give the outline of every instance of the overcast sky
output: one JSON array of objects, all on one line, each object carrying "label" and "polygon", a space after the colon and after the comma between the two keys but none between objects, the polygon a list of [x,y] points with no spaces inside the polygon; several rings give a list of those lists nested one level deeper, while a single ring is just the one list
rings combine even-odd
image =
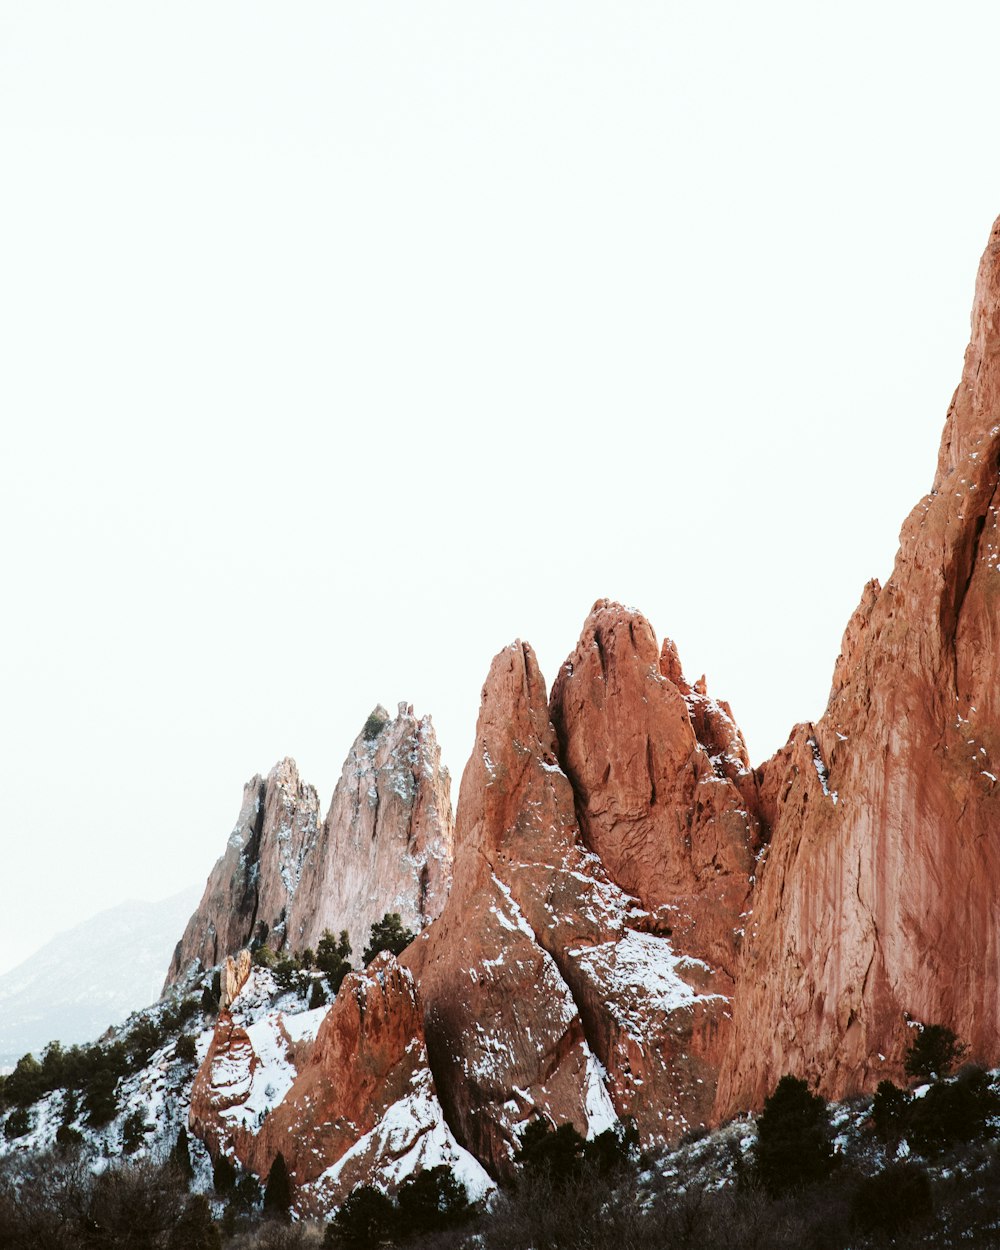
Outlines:
[{"label": "overcast sky", "polygon": [[843,628],[867,578],[888,576],[902,519],[931,483],[941,425],[961,367],[976,266],[1000,203],[995,63],[1000,11],[992,5],[565,2],[123,3],[0,0],[0,521],[3,557],[0,913],[6,922],[1,971],[56,932],[127,897],[158,899],[206,876],[237,817],[244,780],[289,753],[327,802],[349,746],[376,701],[432,713],[456,784],[471,745],[481,685],[493,653],[517,635],[534,643],[550,684],[597,596],[633,603],[678,644],[685,669],[731,703],[757,763],[783,743],[793,723],[821,715]]}]

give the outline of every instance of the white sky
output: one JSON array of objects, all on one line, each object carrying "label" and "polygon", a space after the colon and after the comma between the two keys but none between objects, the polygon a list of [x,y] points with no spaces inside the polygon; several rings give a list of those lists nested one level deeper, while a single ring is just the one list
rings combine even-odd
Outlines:
[{"label": "white sky", "polygon": [[236,819],[244,780],[290,753],[327,802],[349,745],[376,701],[432,712],[456,782],[471,747],[481,685],[493,653],[517,635],[534,643],[549,683],[599,595],[634,603],[678,643],[686,670],[731,702],[757,763],[823,708],[842,631],[868,576],[889,574],[900,522],[931,481],[941,424],[961,366],[977,262],[1000,204],[996,85],[1000,11],[995,5],[549,2],[173,3],[0,1],[0,510],[2,561],[0,910],[7,934],[0,971],[56,932],[125,897],[160,898],[206,876]]}]

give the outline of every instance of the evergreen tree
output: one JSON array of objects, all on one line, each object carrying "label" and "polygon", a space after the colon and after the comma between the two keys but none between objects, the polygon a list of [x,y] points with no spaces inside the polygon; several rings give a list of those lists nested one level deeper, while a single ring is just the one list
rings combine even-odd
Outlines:
[{"label": "evergreen tree", "polygon": [[908,1050],[905,1059],[905,1071],[909,1076],[925,1081],[946,1076],[967,1051],[967,1046],[959,1042],[955,1033],[947,1027],[935,1024],[923,1026]]},{"label": "evergreen tree", "polygon": [[223,1195],[233,1192],[236,1182],[236,1169],[233,1163],[226,1155],[221,1154],[213,1161],[213,1183],[216,1193]]},{"label": "evergreen tree", "polygon": [[544,1173],[558,1186],[578,1176],[581,1172],[586,1144],[584,1139],[571,1123],[564,1123],[555,1129],[541,1116],[530,1122],[523,1131],[519,1148],[513,1158],[527,1171],[533,1173]]},{"label": "evergreen tree", "polygon": [[174,1054],[176,1059],[189,1065],[196,1063],[197,1054],[196,1039],[192,1034],[182,1034],[175,1043]]},{"label": "evergreen tree", "polygon": [[263,1207],[265,1216],[289,1221],[292,1195],[287,1169],[282,1153],[278,1152],[271,1166],[264,1192]]},{"label": "evergreen tree", "polygon": [[327,996],[321,980],[317,979],[313,979],[311,986],[308,1002],[308,1008],[312,1010],[316,1009],[326,1004],[327,1000]]},{"label": "evergreen tree", "polygon": [[464,1187],[448,1166],[441,1165],[430,1169],[426,1169],[409,1178],[400,1186],[397,1196],[398,1223],[408,1236],[432,1232],[459,1225],[469,1220],[475,1212]]},{"label": "evergreen tree", "polygon": [[908,1108],[911,1098],[907,1092],[897,1087],[890,1080],[883,1080],[878,1086],[873,1100],[872,1117],[876,1133],[888,1146],[895,1146],[904,1134]]},{"label": "evergreen tree", "polygon": [[328,928],[323,934],[319,942],[316,955],[316,967],[326,976],[331,992],[335,995],[351,969],[349,960],[352,950],[346,930],[342,930],[338,940]]},{"label": "evergreen tree", "polygon": [[806,1082],[787,1075],[782,1077],[775,1091],[767,1100],[757,1122],[758,1138],[755,1153],[756,1175],[766,1191],[773,1197],[825,1179],[835,1165],[826,1104],[822,1098],[810,1092]]},{"label": "evergreen tree", "polygon": [[122,1139],[123,1149],[126,1154],[132,1154],[143,1144],[147,1127],[143,1114],[139,1111],[135,1111],[128,1116],[124,1122],[122,1130]]},{"label": "evergreen tree", "polygon": [[356,1188],[337,1210],[327,1229],[324,1246],[328,1248],[344,1247],[348,1250],[373,1250],[392,1238],[395,1232],[397,1220],[396,1213],[392,1203],[383,1193],[368,1184]]},{"label": "evergreen tree", "polygon": [[172,1154],[172,1159],[180,1174],[189,1180],[193,1178],[194,1170],[190,1156],[189,1139],[185,1128],[181,1126]]},{"label": "evergreen tree", "polygon": [[387,950],[398,956],[415,939],[415,933],[403,927],[400,913],[385,913],[382,919],[371,926],[369,942],[365,949],[363,956],[364,967],[368,966],[380,952]]}]

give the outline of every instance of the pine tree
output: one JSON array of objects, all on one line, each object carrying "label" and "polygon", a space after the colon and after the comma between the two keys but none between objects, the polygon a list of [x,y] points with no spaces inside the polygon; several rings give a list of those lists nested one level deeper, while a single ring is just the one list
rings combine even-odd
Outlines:
[{"label": "pine tree", "polygon": [[946,1076],[967,1051],[967,1046],[959,1042],[955,1033],[945,1026],[933,1024],[923,1026],[906,1053],[905,1070],[908,1075],[925,1081]]},{"label": "pine tree", "polygon": [[782,1077],[775,1091],[765,1102],[763,1111],[758,1118],[758,1138],[755,1155],[756,1172],[761,1184],[772,1197],[824,1179],[833,1168],[834,1161],[826,1103],[800,1079],[787,1075]]},{"label": "pine tree", "polygon": [[179,1131],[177,1140],[172,1153],[172,1159],[180,1174],[189,1180],[194,1176],[194,1170],[190,1156],[189,1142],[186,1130],[182,1125]]},{"label": "pine tree", "polygon": [[269,1172],[263,1200],[263,1208],[265,1216],[285,1220],[290,1220],[291,1188],[286,1165],[282,1154],[280,1151],[276,1156]]},{"label": "pine tree", "polygon": [[400,913],[385,913],[382,919],[371,926],[369,942],[363,954],[363,961],[366,968],[378,954],[387,950],[398,956],[415,939],[415,934],[403,926]]}]

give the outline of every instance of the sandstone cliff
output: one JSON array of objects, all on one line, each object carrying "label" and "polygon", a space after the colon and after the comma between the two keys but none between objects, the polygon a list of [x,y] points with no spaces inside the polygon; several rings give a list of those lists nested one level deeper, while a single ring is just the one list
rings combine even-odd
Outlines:
[{"label": "sandstone cliff", "polygon": [[275,951],[315,948],[324,929],[348,929],[356,962],[361,956],[372,923],[388,911],[399,911],[405,925],[417,931],[439,913],[450,885],[453,834],[449,775],[443,766],[430,717],[417,721],[410,706],[401,703],[394,719],[381,707],[374,710],[351,748],[325,820],[321,824],[316,789],[301,782],[293,760],[282,760],[264,780],[257,775],[246,785],[240,818],[173,955],[165,990],[194,969],[214,967],[241,948],[266,941]]},{"label": "sandstone cliff", "polygon": [[[846,629],[825,716],[793,730],[787,746],[754,772],[729,706],[685,679],[676,651],[637,612],[599,600],[548,698],[532,649],[519,641],[496,655],[485,683],[473,751],[462,777],[453,849],[446,779],[430,726],[404,707],[390,726],[381,712],[355,743],[322,828],[314,796],[287,763],[250,784],[238,827],[179,949],[172,978],[192,959],[211,964],[263,931],[294,948],[315,943],[323,927],[348,928],[358,952],[372,920],[394,909],[420,934],[397,962],[387,957],[345,983],[333,1007],[299,1023],[251,1010],[256,973],[240,991],[246,960],[227,966],[227,1004],[197,1084],[191,1123],[215,1150],[231,1151],[263,1176],[279,1149],[289,1161],[304,1210],[337,1200],[360,1178],[395,1184],[407,1159],[425,1159],[418,1138],[466,1167],[471,1154],[496,1177],[507,1172],[525,1122],[539,1114],[595,1135],[618,1117],[634,1117],[645,1144],[675,1141],[685,1129],[759,1106],[786,1071],[806,1077],[832,1098],[901,1077],[909,1020],[946,1024],[969,1044],[972,1058],[1000,1062],[1000,526],[1000,221],[980,267],[964,374],[949,411],[933,488],[905,522],[895,568],[885,587],[871,581]],[[257,1080],[277,1054],[276,1079]]]},{"label": "sandstone cliff", "polygon": [[772,832],[738,980],[733,1037],[719,1087],[717,1115],[759,1105],[785,1071],[809,1077],[827,1096],[872,1087],[884,1076],[899,1078],[907,1038],[906,1017],[946,1024],[970,1044],[970,1057],[994,1063],[1000,1060],[1000,679],[1000,534],[998,530],[1000,443],[1000,222],[996,223],[981,263],[962,378],[949,409],[933,487],[906,520],[893,573],[884,587],[870,582],[845,634],[827,710],[818,724],[796,727],[787,746],[761,769],[764,817]]}]

